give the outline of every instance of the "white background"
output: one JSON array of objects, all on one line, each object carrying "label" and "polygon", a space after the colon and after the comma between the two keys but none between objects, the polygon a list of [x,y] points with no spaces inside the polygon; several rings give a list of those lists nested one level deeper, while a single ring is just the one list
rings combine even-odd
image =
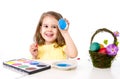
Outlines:
[{"label": "white background", "polygon": [[[98,29],[101,28],[107,28],[111,30],[112,31],[120,31],[120,4],[119,0],[0,0],[0,58],[5,59],[9,59],[21,57],[30,57],[29,47],[33,42],[33,38],[36,28],[37,24],[42,13],[48,11],[53,10],[51,11],[56,11],[60,13],[66,18],[70,21],[70,26],[69,31],[78,49],[79,53],[78,57],[79,57],[82,59],[89,59],[89,51],[88,53],[91,38],[93,33]],[[104,37],[105,33],[104,34],[98,35],[95,36],[95,39],[97,39],[97,42],[104,41],[102,40],[107,39],[110,41],[114,40],[113,39],[113,37],[106,37],[110,35],[110,34],[105,36]],[[120,43],[120,36],[119,38],[118,37]],[[99,37],[97,38],[97,36],[101,36]],[[119,53],[118,51],[118,55],[119,57]]]}]

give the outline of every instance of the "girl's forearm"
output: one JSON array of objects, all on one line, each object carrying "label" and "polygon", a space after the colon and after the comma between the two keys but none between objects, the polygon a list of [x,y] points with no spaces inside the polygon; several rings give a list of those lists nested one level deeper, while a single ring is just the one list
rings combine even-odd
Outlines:
[{"label": "girl's forearm", "polygon": [[78,55],[78,51],[75,44],[74,43],[74,42],[71,37],[69,33],[67,32],[63,34],[64,40],[65,38],[66,46],[65,53],[71,58],[73,58],[77,56]]}]

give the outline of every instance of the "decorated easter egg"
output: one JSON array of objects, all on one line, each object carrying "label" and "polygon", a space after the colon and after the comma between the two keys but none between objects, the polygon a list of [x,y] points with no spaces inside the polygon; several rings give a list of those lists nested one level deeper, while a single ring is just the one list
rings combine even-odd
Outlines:
[{"label": "decorated easter egg", "polygon": [[105,47],[104,46],[103,44],[100,44],[100,49]]},{"label": "decorated easter egg", "polygon": [[117,53],[119,49],[115,44],[109,44],[106,48],[107,54],[111,56],[115,56]]},{"label": "decorated easter egg", "polygon": [[106,49],[107,48],[101,48],[99,51],[99,53],[103,54],[107,54]]},{"label": "decorated easter egg", "polygon": [[62,18],[61,19],[60,18],[58,22],[60,29],[64,30],[67,29],[67,25],[66,21]]},{"label": "decorated easter egg", "polygon": [[100,48],[100,44],[96,42],[93,42],[90,46],[90,51],[98,51]]}]

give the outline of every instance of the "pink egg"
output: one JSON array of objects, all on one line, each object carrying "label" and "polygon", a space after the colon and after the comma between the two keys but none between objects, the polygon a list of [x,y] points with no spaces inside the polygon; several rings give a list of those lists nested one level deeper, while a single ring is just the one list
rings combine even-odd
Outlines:
[{"label": "pink egg", "polygon": [[99,51],[99,53],[103,54],[107,54],[106,48],[101,48]]}]

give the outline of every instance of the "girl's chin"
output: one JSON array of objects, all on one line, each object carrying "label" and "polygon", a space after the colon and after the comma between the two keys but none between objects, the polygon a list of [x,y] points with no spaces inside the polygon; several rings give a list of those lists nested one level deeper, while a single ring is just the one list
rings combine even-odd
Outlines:
[{"label": "girl's chin", "polygon": [[47,43],[53,43],[55,41],[52,39],[50,40],[46,40]]}]

